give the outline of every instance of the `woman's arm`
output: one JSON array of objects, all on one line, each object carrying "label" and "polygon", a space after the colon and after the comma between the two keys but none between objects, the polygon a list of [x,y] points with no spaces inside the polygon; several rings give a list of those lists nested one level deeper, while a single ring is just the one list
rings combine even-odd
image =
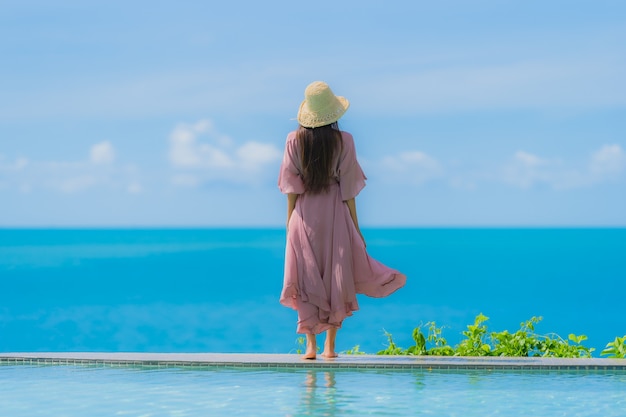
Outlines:
[{"label": "woman's arm", "polygon": [[351,198],[351,199],[345,201],[349,209],[350,215],[355,226],[360,236],[364,243],[366,245],[365,240],[361,232],[359,227],[357,214],[356,209],[356,205],[355,198]]},{"label": "woman's arm", "polygon": [[294,209],[295,209],[295,205],[298,197],[298,194],[293,194],[289,193],[288,195],[287,193],[287,227],[288,229],[289,221],[290,219]]}]

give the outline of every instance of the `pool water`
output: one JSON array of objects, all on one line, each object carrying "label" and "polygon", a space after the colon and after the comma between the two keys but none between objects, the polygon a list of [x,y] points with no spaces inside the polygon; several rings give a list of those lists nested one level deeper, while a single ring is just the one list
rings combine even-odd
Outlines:
[{"label": "pool water", "polygon": [[416,416],[601,416],[606,417],[626,415],[626,372],[502,371],[352,370],[292,369],[162,368],[16,365],[0,367],[0,415],[9,417],[62,416],[286,416],[343,416],[347,415]]}]

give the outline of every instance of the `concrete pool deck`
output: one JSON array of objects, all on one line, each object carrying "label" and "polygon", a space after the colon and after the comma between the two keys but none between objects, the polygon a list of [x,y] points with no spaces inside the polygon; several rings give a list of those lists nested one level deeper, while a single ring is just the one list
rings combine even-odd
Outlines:
[{"label": "concrete pool deck", "polygon": [[298,368],[309,369],[314,368],[337,369],[433,369],[465,370],[469,369],[480,370],[563,370],[626,371],[626,359],[592,358],[588,359],[576,358],[496,357],[444,357],[420,356],[341,355],[333,359],[302,360],[298,354],[245,354],[223,353],[117,353],[95,352],[63,352],[43,353],[25,352],[23,353],[0,353],[0,365],[90,365],[115,366],[190,367],[245,368]]}]

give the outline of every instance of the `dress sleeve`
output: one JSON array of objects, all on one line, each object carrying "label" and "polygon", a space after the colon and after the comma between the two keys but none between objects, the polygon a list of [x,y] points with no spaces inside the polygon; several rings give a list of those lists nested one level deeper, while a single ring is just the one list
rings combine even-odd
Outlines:
[{"label": "dress sleeve", "polygon": [[297,152],[297,144],[294,131],[287,136],[284,154],[280,169],[278,181],[278,186],[281,192],[285,194],[300,194],[304,193],[305,189],[302,179],[299,167],[299,160]]},{"label": "dress sleeve", "polygon": [[366,178],[357,160],[355,147],[352,135],[346,132],[342,132],[343,140],[343,150],[340,162],[339,163],[339,180],[342,198],[345,201],[356,197],[365,186],[365,182]]}]

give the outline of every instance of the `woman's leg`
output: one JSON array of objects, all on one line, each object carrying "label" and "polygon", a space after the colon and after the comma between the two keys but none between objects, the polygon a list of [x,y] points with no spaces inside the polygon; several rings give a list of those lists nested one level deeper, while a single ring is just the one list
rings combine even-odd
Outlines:
[{"label": "woman's leg", "polygon": [[316,335],[314,334],[306,334],[306,349],[305,353],[302,357],[302,359],[316,359],[317,348],[316,341]]},{"label": "woman's leg", "polygon": [[335,350],[335,342],[337,331],[338,329],[333,327],[327,330],[326,335],[326,339],[324,349],[322,356],[326,358],[334,358],[338,356]]}]

